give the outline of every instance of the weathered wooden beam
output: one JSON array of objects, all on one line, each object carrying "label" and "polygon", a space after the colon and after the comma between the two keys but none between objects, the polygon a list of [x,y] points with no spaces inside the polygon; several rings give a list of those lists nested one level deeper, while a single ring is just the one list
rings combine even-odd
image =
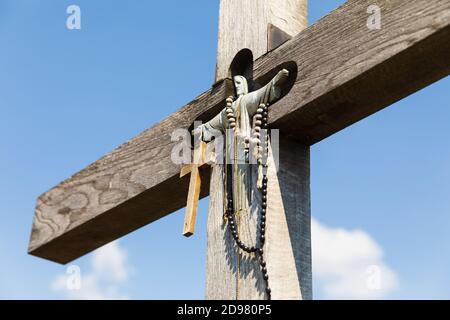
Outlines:
[{"label": "weathered wooden beam", "polygon": [[[255,80],[264,82],[278,71],[279,64],[299,70],[288,95],[271,107],[268,123],[308,145],[313,144],[365,117],[448,75],[450,70],[450,0],[379,0],[375,3],[382,9],[382,29],[370,31],[366,26],[368,6],[374,1],[364,0],[351,0],[280,47],[255,61]],[[180,167],[170,162],[170,152],[174,143],[170,141],[170,132],[176,128],[187,128],[197,119],[207,120],[224,106],[224,99],[227,93],[225,83],[220,83],[171,116],[41,196],[38,200],[29,249],[31,254],[64,264],[78,257],[184,206],[188,189],[189,179],[179,180]],[[201,197],[208,194],[209,184],[203,183]]]},{"label": "weathered wooden beam", "polygon": [[[311,145],[331,135],[450,74],[450,1],[446,0],[376,0],[351,0],[274,51],[255,61],[255,77],[271,76],[276,72],[275,67],[281,63],[293,62],[299,70],[294,85],[287,96],[271,107],[269,114],[269,122],[273,128],[281,128],[283,132],[306,144]],[[378,30],[369,30],[366,21],[371,16],[367,12],[367,8],[374,3],[381,8],[382,27]]]},{"label": "weathered wooden beam", "polygon": [[[176,142],[171,142],[171,135],[174,130],[180,128],[190,128],[194,121],[199,119],[208,120],[223,108],[226,92],[232,89],[232,84],[228,80],[217,83],[214,87],[197,98],[166,119],[147,130],[49,191],[38,198],[29,248],[30,254],[61,263],[67,263],[103,245],[185,206],[188,193],[189,177],[179,178],[180,166],[171,162],[171,152]],[[203,180],[200,197],[206,197],[209,192],[209,170],[202,170]]]},{"label": "weathered wooden beam", "polygon": [[[216,81],[229,77],[229,67],[238,52],[245,48],[251,50],[254,58],[258,58],[264,54],[282,41],[276,32],[268,33],[268,30],[272,31],[276,28],[287,36],[295,36],[301,30],[307,26],[307,19],[298,13],[307,11],[307,0],[244,0],[220,0],[220,6],[216,76]],[[231,12],[236,14],[227,14]]]}]

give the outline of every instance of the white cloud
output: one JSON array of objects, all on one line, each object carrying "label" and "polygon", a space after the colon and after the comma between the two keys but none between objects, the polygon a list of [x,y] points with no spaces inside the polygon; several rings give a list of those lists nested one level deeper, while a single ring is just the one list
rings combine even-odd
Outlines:
[{"label": "white cloud", "polygon": [[127,280],[128,274],[126,259],[126,254],[123,249],[120,248],[116,241],[103,247],[93,255],[92,262],[93,272],[96,274],[101,275],[107,279],[120,282]]},{"label": "white cloud", "polygon": [[385,297],[398,286],[397,275],[383,260],[383,250],[369,234],[361,230],[334,229],[325,226],[313,219],[312,224],[313,275],[325,298],[330,299],[380,299]]},{"label": "white cloud", "polygon": [[[329,228],[312,219],[313,273],[316,284],[326,299],[377,299],[384,298],[398,286],[397,275],[386,263],[383,259],[383,250],[369,234],[362,230],[348,230],[336,228]],[[78,289],[72,288],[78,284],[73,279],[76,275],[72,270],[57,276],[51,284],[52,291],[59,292],[72,299],[86,299],[90,300],[113,299],[129,299],[127,295],[122,292],[130,275],[130,268],[127,263],[126,252],[119,246],[117,242],[113,242],[96,251],[90,260],[91,268],[87,272],[81,271],[81,281]]]},{"label": "white cloud", "polygon": [[91,262],[91,270],[85,273],[76,266],[69,266],[66,273],[58,275],[53,281],[51,285],[51,289],[56,292],[61,292],[67,297],[73,299],[100,300],[107,299],[129,299],[126,294],[121,293],[121,288],[126,282],[129,276],[129,268],[127,264],[126,252],[119,246],[117,242],[112,242],[97,250],[93,255]]}]

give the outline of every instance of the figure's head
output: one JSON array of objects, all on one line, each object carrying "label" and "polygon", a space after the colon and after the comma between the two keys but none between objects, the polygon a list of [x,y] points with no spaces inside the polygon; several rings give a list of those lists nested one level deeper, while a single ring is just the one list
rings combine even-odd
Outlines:
[{"label": "figure's head", "polygon": [[234,82],[236,93],[238,97],[244,95],[248,93],[248,84],[246,78],[242,76],[235,76],[234,78]]}]

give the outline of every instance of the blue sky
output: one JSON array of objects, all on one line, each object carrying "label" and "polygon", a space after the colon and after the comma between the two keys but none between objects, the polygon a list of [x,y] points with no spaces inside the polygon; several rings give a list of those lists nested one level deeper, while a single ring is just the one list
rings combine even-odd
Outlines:
[{"label": "blue sky", "polygon": [[[26,254],[36,198],[43,192],[168,115],[211,86],[214,75],[217,35],[218,0],[176,1],[100,1],[0,0],[0,298],[52,299],[78,298],[79,294],[67,291],[59,284],[67,268]],[[373,297],[406,299],[415,298],[450,299],[450,251],[446,248],[450,240],[450,132],[447,125],[450,120],[450,79],[445,79],[312,147],[312,213],[315,220],[315,262],[314,298],[367,297],[355,289],[362,284],[350,276],[353,271],[374,264],[379,266],[389,285]],[[207,201],[201,203],[196,235],[188,240],[180,236],[183,212],[178,212],[139,230],[101,251],[78,259],[72,264],[79,265],[90,294],[82,297],[119,297],[145,299],[183,298],[200,300],[204,296]],[[310,23],[314,22],[345,1],[310,1]],[[66,29],[66,7],[71,4],[80,5],[82,12],[82,30]],[[328,241],[343,244],[338,254],[328,252]],[[363,257],[356,262],[358,251]]]}]

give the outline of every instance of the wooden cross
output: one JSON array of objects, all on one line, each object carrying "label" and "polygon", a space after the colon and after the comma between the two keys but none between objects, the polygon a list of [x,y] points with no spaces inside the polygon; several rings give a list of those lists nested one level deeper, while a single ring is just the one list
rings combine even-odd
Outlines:
[{"label": "wooden cross", "polygon": [[[195,120],[207,121],[224,108],[226,96],[230,94],[229,67],[236,54],[242,49],[252,50],[254,61],[252,71],[255,84],[262,83],[282,66],[294,71],[294,80],[289,92],[269,109],[269,126],[280,129],[280,171],[271,175],[273,197],[268,203],[267,258],[273,298],[311,298],[309,162],[309,147],[333,134],[448,75],[450,71],[450,0],[376,0],[382,14],[382,28],[373,30],[367,27],[368,9],[374,0],[350,0],[306,30],[306,0],[221,0],[216,81],[213,87],[164,120],[39,197],[37,205],[29,249],[30,254],[61,263],[67,263],[103,245],[185,206],[189,183],[187,177],[179,178],[181,168],[170,160],[173,143],[170,138],[171,131],[178,128],[189,128]],[[209,177],[204,177],[202,186],[195,188],[200,197],[211,195],[208,225],[207,298],[263,299],[258,283],[258,275],[249,276],[242,261],[231,248],[221,220],[223,195],[215,184],[220,182],[221,166],[213,166]],[[294,38],[277,47],[278,43],[286,40],[286,34]]]},{"label": "wooden cross", "polygon": [[196,148],[194,148],[192,164],[185,165],[181,168],[180,179],[190,173],[190,177],[189,188],[186,206],[186,213],[183,228],[183,235],[190,238],[194,233],[197,214],[198,204],[200,197],[200,191],[202,179],[200,169],[201,168],[211,163],[211,159],[208,159],[206,154],[207,148],[207,144],[201,140],[196,143]]},{"label": "wooden cross", "polygon": [[180,178],[189,173],[191,174],[189,186],[188,198],[186,206],[186,213],[184,222],[183,233],[184,236],[188,237],[194,234],[195,228],[195,224],[197,213],[198,204],[200,196],[201,179],[199,166],[201,161],[203,163],[204,153],[204,147],[205,143],[201,142],[198,149],[197,147],[194,151],[194,163],[185,167],[181,168]]}]

